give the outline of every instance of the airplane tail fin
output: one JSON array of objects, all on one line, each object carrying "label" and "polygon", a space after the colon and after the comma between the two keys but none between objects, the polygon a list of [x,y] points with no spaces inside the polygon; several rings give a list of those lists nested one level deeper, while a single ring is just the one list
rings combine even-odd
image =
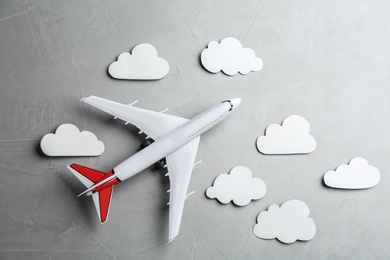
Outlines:
[{"label": "airplane tail fin", "polygon": [[119,182],[116,178],[112,171],[108,172],[107,174],[93,169],[76,164],[72,164],[67,167],[88,189],[80,195],[85,193],[92,196],[100,221],[103,223],[107,220],[113,191],[113,186]]}]

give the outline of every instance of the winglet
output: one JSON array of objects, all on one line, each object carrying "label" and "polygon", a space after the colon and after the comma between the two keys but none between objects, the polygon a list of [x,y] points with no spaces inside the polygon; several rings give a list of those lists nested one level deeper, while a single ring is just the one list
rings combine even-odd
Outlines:
[{"label": "winglet", "polygon": [[95,97],[93,96],[88,96],[90,97],[85,97],[81,98],[82,103],[83,102],[85,102],[91,97]]}]

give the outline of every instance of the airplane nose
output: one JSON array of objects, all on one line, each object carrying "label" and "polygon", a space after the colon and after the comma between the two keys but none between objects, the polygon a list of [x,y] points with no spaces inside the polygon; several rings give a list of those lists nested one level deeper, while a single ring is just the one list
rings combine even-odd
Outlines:
[{"label": "airplane nose", "polygon": [[234,99],[230,99],[231,103],[233,104],[233,108],[235,108],[239,106],[241,102],[241,99],[239,98],[232,98]]}]

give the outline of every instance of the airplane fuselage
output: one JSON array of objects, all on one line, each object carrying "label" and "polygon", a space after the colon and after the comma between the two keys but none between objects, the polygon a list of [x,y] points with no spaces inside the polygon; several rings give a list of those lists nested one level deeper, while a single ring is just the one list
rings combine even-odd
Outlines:
[{"label": "airplane fuselage", "polygon": [[229,115],[233,108],[235,101],[238,105],[240,100],[232,99],[221,103],[212,107],[193,118],[160,138],[142,150],[127,159],[114,168],[113,172],[118,175],[118,180],[123,181],[137,174],[178,149],[198,137],[202,134],[222,121]]},{"label": "airplane fuselage", "polygon": [[164,158],[166,159],[170,183],[169,241],[171,241],[178,235],[188,187],[199,142],[199,136],[225,119],[242,102],[239,98],[227,100],[212,107],[190,120],[143,109],[132,107],[132,104],[126,105],[92,96],[82,100],[114,116],[134,125],[146,134],[150,135],[154,142],[121,163],[108,173],[104,173],[78,164],[72,164],[67,167],[88,189],[79,195],[86,194],[92,196],[100,220],[103,224],[107,219],[113,190],[113,186],[139,173]]}]

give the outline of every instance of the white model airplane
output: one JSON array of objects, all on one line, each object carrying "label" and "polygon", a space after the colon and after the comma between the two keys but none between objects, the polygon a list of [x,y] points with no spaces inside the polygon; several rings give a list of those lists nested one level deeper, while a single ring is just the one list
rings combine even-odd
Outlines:
[{"label": "white model airplane", "polygon": [[87,194],[92,196],[101,224],[107,220],[113,190],[113,186],[137,174],[157,162],[161,162],[165,157],[170,183],[169,243],[178,235],[187,191],[193,168],[200,137],[200,135],[224,120],[242,101],[238,98],[230,99],[214,106],[190,120],[183,118],[166,114],[138,108],[131,106],[135,103],[128,105],[122,104],[94,96],[82,99],[82,101],[125,121],[138,127],[144,133],[155,141],[121,163],[109,172],[105,173],[75,164],[68,166],[70,170],[88,189],[79,195]]}]

